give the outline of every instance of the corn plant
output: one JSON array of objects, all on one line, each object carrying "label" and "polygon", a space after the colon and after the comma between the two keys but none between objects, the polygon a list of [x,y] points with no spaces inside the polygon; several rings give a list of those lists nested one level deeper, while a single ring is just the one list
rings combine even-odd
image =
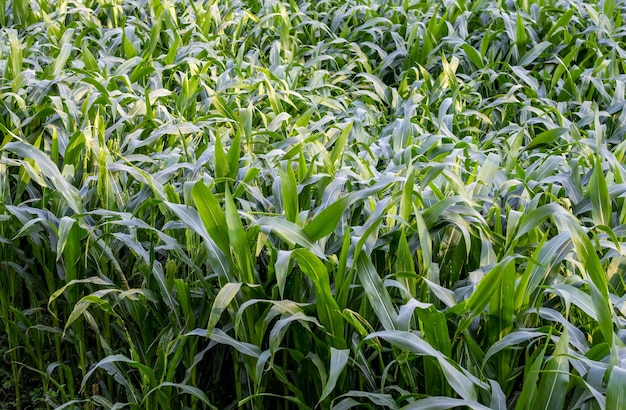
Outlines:
[{"label": "corn plant", "polygon": [[408,409],[619,409],[626,406],[626,108],[625,1],[559,1],[291,0],[49,1],[0,0],[0,367],[2,408],[31,409],[373,408]]}]

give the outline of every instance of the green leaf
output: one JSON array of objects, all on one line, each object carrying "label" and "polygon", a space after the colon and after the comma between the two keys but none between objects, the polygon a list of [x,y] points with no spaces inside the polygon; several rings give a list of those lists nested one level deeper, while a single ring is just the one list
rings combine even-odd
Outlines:
[{"label": "green leaf", "polygon": [[496,323],[496,326],[490,327],[490,332],[493,332],[493,338],[490,340],[499,340],[507,334],[511,329],[513,325],[514,307],[515,299],[514,297],[516,277],[516,268],[515,263],[511,262],[503,266],[500,272],[501,277],[498,286],[492,289],[492,295],[489,304],[489,311],[491,321]]},{"label": "green leaf", "polygon": [[206,337],[210,337],[212,332],[219,320],[224,310],[225,310],[241,289],[242,283],[226,283],[220,290],[214,300],[211,310],[211,312],[207,326]]},{"label": "green leaf", "polygon": [[446,397],[429,397],[427,398],[418,400],[402,408],[402,410],[440,410],[461,408],[468,407],[474,410],[487,410],[491,409],[475,401],[471,401]]},{"label": "green leaf", "polygon": [[470,61],[478,68],[480,69],[484,68],[484,64],[483,59],[480,53],[471,45],[467,43],[466,43],[461,46],[461,47]]},{"label": "green leaf", "polygon": [[277,256],[275,264],[275,270],[276,280],[280,296],[283,297],[284,295],[285,286],[288,274],[289,275],[292,256],[292,251],[279,250]]},{"label": "green leaf", "polygon": [[[239,341],[233,338],[220,329],[215,328],[209,337],[212,340],[217,343],[228,345],[234,348],[239,352],[245,355],[258,359],[261,353],[261,351],[259,347],[249,343]],[[207,329],[196,329],[183,335],[186,337],[192,336],[207,337]]]},{"label": "green leaf", "polygon": [[248,237],[231,194],[227,187],[225,195],[225,216],[229,240],[232,247],[233,253],[232,257],[238,264],[242,274],[241,280],[249,284],[255,283],[254,261],[253,260]]},{"label": "green leaf", "polygon": [[538,406],[551,409],[565,409],[566,397],[568,391],[569,377],[568,343],[568,334],[566,329],[564,329],[556,346],[553,355],[548,361],[541,376],[539,384],[539,389],[533,407],[535,408]]},{"label": "green leaf", "polygon": [[598,155],[595,159],[594,164],[593,172],[588,186],[589,194],[591,201],[591,209],[592,217],[596,225],[612,226],[612,209],[606,179],[602,167],[601,160]]},{"label": "green leaf", "polygon": [[606,406],[607,409],[621,409],[626,408],[626,370],[616,366],[614,366],[610,373],[607,386],[606,399],[607,397]]},{"label": "green leaf", "polygon": [[241,133],[237,132],[233,138],[230,145],[227,156],[227,160],[229,172],[229,177],[234,180],[237,178],[237,174],[239,170],[239,164],[241,153]]},{"label": "green leaf", "polygon": [[277,321],[272,328],[269,337],[269,346],[273,356],[281,349],[281,344],[290,325],[294,322],[298,322],[308,331],[310,331],[309,323],[315,324],[316,326],[321,327],[321,325],[315,317],[311,316],[307,316],[301,312],[298,312],[287,316]]},{"label": "green leaf", "polygon": [[518,12],[516,18],[516,44],[519,49],[525,50],[527,39],[526,32],[523,19],[521,13]]},{"label": "green leaf", "polygon": [[568,232],[571,236],[578,259],[583,265],[587,274],[591,281],[588,281],[590,288],[592,301],[598,318],[598,324],[607,343],[611,344],[614,338],[613,325],[613,314],[609,305],[610,302],[606,275],[599,258],[590,240],[579,224],[568,213],[562,212],[554,215],[554,221],[560,232]]},{"label": "green leaf", "polygon": [[165,202],[169,209],[171,209],[181,221],[196,233],[202,237],[207,248],[207,256],[208,262],[212,269],[226,282],[237,282],[232,274],[229,261],[225,255],[209,235],[198,213],[195,209],[186,207],[183,205]]},{"label": "green leaf", "polygon": [[383,284],[383,282],[371,261],[362,251],[359,255],[356,268],[359,280],[365,292],[365,294],[384,329],[389,330],[396,330],[397,315],[390,296]]},{"label": "green leaf", "polygon": [[546,49],[552,45],[549,41],[545,41],[537,44],[530,50],[524,54],[524,56],[520,59],[519,64],[520,66],[525,67],[525,66],[533,63]]},{"label": "green leaf", "polygon": [[[550,343],[550,338],[548,337],[545,342],[543,348],[539,349],[528,359],[526,361],[524,372],[523,386],[518,400],[516,404],[515,410],[531,410],[533,402],[536,398],[537,392],[537,381],[540,375],[540,371],[543,364],[545,355],[547,348]],[[506,337],[518,337],[514,333]],[[506,338],[499,343],[504,344]]]},{"label": "green leaf", "polygon": [[338,165],[337,163],[342,157],[344,153],[348,137],[354,125],[354,121],[350,121],[352,122],[347,123],[336,140],[333,146],[330,156],[331,162]]},{"label": "green leaf", "polygon": [[423,356],[427,356],[436,358],[449,384],[464,400],[477,401],[477,396],[475,388],[475,383],[479,383],[479,381],[463,371],[458,369],[453,365],[449,361],[443,354],[435,349],[429,344],[413,333],[402,331],[380,331],[372,334],[365,339],[378,337],[383,339],[397,347],[411,353]]},{"label": "green leaf", "polygon": [[282,218],[274,217],[261,217],[256,223],[256,224],[277,234],[282,239],[292,246],[297,244],[309,250],[319,257],[324,257],[324,253],[318,244],[299,226]]},{"label": "green leaf", "polygon": [[524,150],[530,150],[545,145],[549,145],[555,142],[559,138],[569,132],[569,128],[559,127],[561,128],[556,128],[545,131],[533,138],[531,142],[525,146]]},{"label": "green leaf", "polygon": [[56,291],[50,295],[48,302],[48,308],[67,288],[77,284],[91,284],[105,286],[113,286],[114,284],[110,280],[97,277],[88,277],[90,278],[72,280]]},{"label": "green leaf", "polygon": [[323,390],[319,400],[318,404],[322,402],[325,398],[329,396],[335,388],[339,377],[345,368],[349,358],[350,351],[347,349],[336,349],[331,346],[330,370],[328,380]]},{"label": "green leaf", "polygon": [[72,37],[74,33],[73,29],[66,30],[61,39],[60,44],[61,48],[56,58],[53,63],[52,68],[51,74],[53,77],[58,75],[64,67],[73,49],[73,42]]},{"label": "green leaf", "polygon": [[[147,382],[148,381],[154,382],[155,378],[154,372],[147,366],[135,360],[132,360],[125,356],[121,354],[111,355],[104,358],[95,364],[85,375],[82,380],[80,390],[84,391],[87,382],[96,370],[100,368],[110,364],[125,363],[136,369],[140,371],[141,374],[147,378]],[[132,384],[127,381],[126,382],[128,384]]]},{"label": "green leaf", "polygon": [[[395,402],[391,394],[378,393],[363,391],[359,391],[353,390],[339,397],[348,397],[348,403],[357,403],[357,406],[363,407],[364,405],[351,399],[351,397],[364,398],[370,401],[376,405],[374,408],[389,408],[394,410],[399,408]],[[339,404],[333,407],[333,410],[338,410],[346,408],[340,403],[346,402],[343,399]]]},{"label": "green leaf", "polygon": [[102,289],[82,298],[76,303],[65,324],[64,334],[71,325],[84,314],[84,313],[92,304],[96,304],[108,313],[112,313],[117,316],[112,310],[108,301],[103,298],[111,293],[118,293],[122,291],[116,289]]},{"label": "green leaf", "polygon": [[163,382],[149,391],[143,398],[142,403],[144,403],[151,394],[161,389],[171,387],[181,391],[194,397],[198,399],[212,409],[217,409],[217,407],[213,406],[204,392],[198,388],[187,384],[166,382]]},{"label": "green leaf", "polygon": [[20,141],[6,143],[2,149],[11,152],[24,158],[33,160],[37,165],[45,176],[52,182],[55,190],[61,194],[66,201],[69,207],[76,213],[81,213],[83,210],[83,206],[78,189],[73,186],[62,176],[60,171],[50,158],[41,151],[28,143]]},{"label": "green leaf", "polygon": [[457,329],[457,335],[470,325],[472,319],[482,313],[492,299],[493,290],[501,287],[504,275],[510,264],[514,264],[515,257],[511,256],[507,256],[491,268],[485,275],[477,286],[477,288],[466,302],[465,306],[457,305],[452,309],[450,313],[455,312],[460,309],[471,314],[462,320]]},{"label": "green leaf", "polygon": [[439,311],[433,306],[425,309],[417,308],[417,314],[420,320],[424,334],[424,339],[432,346],[446,356],[450,356],[452,352],[452,345],[448,329],[448,325],[444,313]]},{"label": "green leaf", "polygon": [[226,154],[223,147],[222,138],[219,134],[215,134],[214,157],[214,163],[215,175],[216,179],[222,179],[228,177],[230,174],[229,162],[228,162]]},{"label": "green leaf", "polygon": [[328,270],[324,264],[309,250],[300,248],[293,251],[292,256],[296,259],[301,270],[305,274],[314,282],[316,290],[316,303],[318,315],[320,322],[335,339],[339,347],[345,347],[345,341],[343,340],[344,326],[343,319],[338,305],[331,292],[329,275]]},{"label": "green leaf", "polygon": [[285,170],[281,167],[279,167],[280,177],[280,182],[282,193],[282,203],[287,221],[296,223],[298,218],[298,196],[296,179],[290,161],[288,161]]},{"label": "green leaf", "polygon": [[558,32],[564,30],[571,24],[572,18],[576,12],[576,8],[572,7],[564,11],[557,21],[552,24],[545,38],[550,39]]},{"label": "green leaf", "polygon": [[229,253],[229,240],[225,214],[216,198],[211,191],[201,180],[194,184],[192,191],[192,196],[199,215],[209,235],[226,255]]},{"label": "green leaf", "polygon": [[404,221],[408,222],[412,211],[414,210],[413,200],[415,180],[415,171],[412,167],[408,173],[408,175],[403,187],[402,192],[400,203],[400,216]]},{"label": "green leaf", "polygon": [[388,181],[380,181],[371,187],[355,191],[339,199],[332,204],[326,207],[307,224],[304,228],[304,232],[308,234],[315,241],[321,239],[334,231],[343,214],[351,205],[360,200],[368,198],[384,189],[388,185]]},{"label": "green leaf", "polygon": [[487,351],[483,360],[483,365],[493,356],[497,353],[512,347],[518,344],[546,336],[546,334],[541,332],[533,331],[521,330],[517,330],[505,336],[500,340],[489,347]]},{"label": "green leaf", "polygon": [[304,228],[304,232],[309,235],[310,238],[315,241],[320,239],[328,235],[334,231],[343,214],[350,205],[352,201],[351,196],[344,196],[323,210],[310,221]]},{"label": "green leaf", "polygon": [[[56,251],[57,255],[56,258],[57,262],[61,257],[64,249],[69,239],[72,232],[72,229],[76,221],[75,219],[65,216],[59,221],[58,238],[57,246]],[[71,280],[76,278],[70,278]]]},{"label": "green leaf", "polygon": [[500,156],[494,153],[490,153],[487,157],[483,163],[476,177],[476,185],[473,193],[474,196],[479,195],[485,195],[489,193],[494,182],[494,179],[498,171],[499,165],[501,160]]}]

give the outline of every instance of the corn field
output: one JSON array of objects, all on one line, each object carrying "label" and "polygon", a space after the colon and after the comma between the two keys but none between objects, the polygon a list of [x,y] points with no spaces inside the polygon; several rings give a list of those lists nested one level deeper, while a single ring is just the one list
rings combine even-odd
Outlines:
[{"label": "corn field", "polygon": [[0,409],[330,409],[621,410],[626,403],[626,0],[537,0],[0,0]]}]

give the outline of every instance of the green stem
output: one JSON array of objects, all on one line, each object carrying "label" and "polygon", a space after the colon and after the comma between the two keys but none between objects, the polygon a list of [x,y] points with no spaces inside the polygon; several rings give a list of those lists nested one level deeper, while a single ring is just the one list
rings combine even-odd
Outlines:
[{"label": "green stem", "polygon": [[232,354],[233,359],[234,371],[235,385],[237,403],[238,402],[242,400],[242,389],[239,377],[240,370],[239,357],[238,352],[237,354],[235,350]]}]

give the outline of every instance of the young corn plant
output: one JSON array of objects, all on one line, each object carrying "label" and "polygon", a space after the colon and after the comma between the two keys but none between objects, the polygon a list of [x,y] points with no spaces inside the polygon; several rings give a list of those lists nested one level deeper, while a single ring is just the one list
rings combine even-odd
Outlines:
[{"label": "young corn plant", "polygon": [[548,0],[457,2],[353,0],[146,1],[8,1],[0,1],[0,330],[2,408],[324,409],[375,408],[404,409],[620,409],[626,402],[626,286],[625,49],[623,35],[626,4],[623,0],[577,1]]}]

